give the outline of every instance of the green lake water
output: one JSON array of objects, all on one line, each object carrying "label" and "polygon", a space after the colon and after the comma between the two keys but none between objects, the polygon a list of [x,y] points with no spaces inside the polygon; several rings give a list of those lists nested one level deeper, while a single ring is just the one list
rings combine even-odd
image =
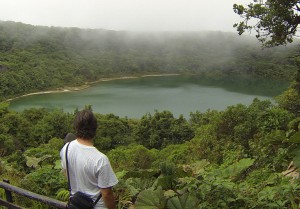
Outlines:
[{"label": "green lake water", "polygon": [[116,80],[97,83],[89,88],[81,91],[35,95],[20,98],[10,102],[10,109],[18,111],[31,108],[45,108],[50,109],[61,108],[67,112],[72,112],[77,108],[81,109],[86,105],[92,105],[92,109],[96,112],[103,114],[112,113],[121,117],[140,118],[147,113],[152,113],[156,110],[160,111],[169,110],[177,117],[182,114],[188,119],[190,112],[204,112],[209,109],[224,110],[227,106],[234,105],[239,103],[247,105],[251,104],[255,97],[262,100],[271,99],[281,93],[288,87],[288,83],[284,82],[267,80],[260,80],[240,77],[221,79],[211,79],[194,76],[163,76],[161,77],[147,77],[122,80]]}]

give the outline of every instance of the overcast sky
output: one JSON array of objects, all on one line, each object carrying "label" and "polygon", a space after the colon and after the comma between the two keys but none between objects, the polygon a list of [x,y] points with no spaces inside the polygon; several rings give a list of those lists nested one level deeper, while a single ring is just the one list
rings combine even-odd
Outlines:
[{"label": "overcast sky", "polygon": [[6,21],[7,20],[20,22],[35,25],[71,27],[90,28],[99,28],[115,30],[146,31],[199,31],[203,30],[224,31],[235,31],[232,25],[240,20],[238,16],[234,13],[232,8],[234,3],[247,4],[252,0],[0,0],[0,20]]}]

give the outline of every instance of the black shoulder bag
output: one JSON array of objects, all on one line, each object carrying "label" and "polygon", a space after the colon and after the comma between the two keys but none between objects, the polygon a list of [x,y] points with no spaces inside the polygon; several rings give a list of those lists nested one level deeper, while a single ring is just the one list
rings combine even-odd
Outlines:
[{"label": "black shoulder bag", "polygon": [[[68,209],[93,209],[94,207],[100,199],[102,195],[101,192],[99,195],[95,202],[94,202],[92,198],[91,198],[87,195],[79,191],[72,196],[70,196],[69,200],[66,207]],[[71,188],[69,172],[68,158],[67,155],[69,146],[71,142],[67,145],[65,153],[66,164],[66,167],[68,179],[68,183],[70,195],[71,195]]]}]

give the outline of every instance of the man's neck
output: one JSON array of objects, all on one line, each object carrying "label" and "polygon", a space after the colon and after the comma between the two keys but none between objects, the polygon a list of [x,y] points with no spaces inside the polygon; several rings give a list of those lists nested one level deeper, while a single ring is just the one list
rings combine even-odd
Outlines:
[{"label": "man's neck", "polygon": [[77,141],[81,144],[88,146],[93,146],[93,140],[91,139],[89,139],[77,138]]}]

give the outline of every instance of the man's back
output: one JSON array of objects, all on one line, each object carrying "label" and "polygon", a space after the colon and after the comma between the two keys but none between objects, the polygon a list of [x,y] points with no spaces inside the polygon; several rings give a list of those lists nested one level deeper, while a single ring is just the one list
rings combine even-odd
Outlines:
[{"label": "man's back", "polygon": [[[118,181],[111,167],[108,159],[103,153],[99,152],[94,146],[89,146],[79,143],[76,139],[70,143],[68,150],[68,154],[69,170],[70,180],[72,191],[71,190],[72,195],[78,191],[80,191],[92,197],[95,201],[99,195],[100,191],[100,188],[108,188],[117,185]],[[61,151],[62,166],[66,169],[65,152],[66,148],[66,144]],[[102,199],[98,202],[96,208],[101,207],[105,207],[104,203]]]}]

